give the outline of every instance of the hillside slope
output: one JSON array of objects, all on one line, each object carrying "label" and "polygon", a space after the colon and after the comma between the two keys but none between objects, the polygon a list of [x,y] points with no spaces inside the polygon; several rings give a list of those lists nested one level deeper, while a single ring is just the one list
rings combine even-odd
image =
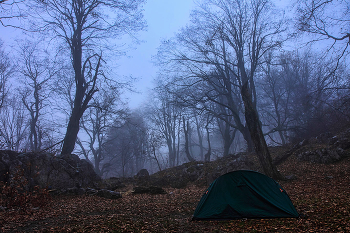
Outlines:
[{"label": "hillside slope", "polygon": [[[218,177],[226,173],[236,170],[245,169],[258,171],[262,171],[259,162],[255,153],[241,153],[220,158],[214,161],[204,163],[199,161],[192,162],[158,172],[150,176],[150,180],[146,184],[151,185],[178,188],[182,188],[189,184],[193,184],[201,186],[209,185],[214,180]],[[274,162],[285,178],[290,179],[296,178],[298,174],[290,169],[284,170],[286,160],[291,159],[299,161],[306,161],[317,164],[329,164],[338,162],[350,156],[350,130],[346,130],[338,135],[323,134],[318,137],[303,141],[298,144],[281,147],[270,147],[270,152]]]},{"label": "hillside slope", "polygon": [[299,161],[296,156],[290,156],[279,168],[282,174],[295,174],[297,179],[280,182],[289,195],[298,212],[305,216],[299,219],[260,219],[247,220],[191,222],[190,220],[197,205],[206,187],[199,187],[195,185],[189,185],[184,189],[166,188],[167,194],[159,195],[143,194],[139,195],[125,194],[119,199],[111,200],[94,196],[55,196],[47,206],[23,212],[15,210],[0,211],[0,231],[5,232],[145,232],[350,232],[350,158],[345,158],[334,164],[320,164],[304,161]]}]

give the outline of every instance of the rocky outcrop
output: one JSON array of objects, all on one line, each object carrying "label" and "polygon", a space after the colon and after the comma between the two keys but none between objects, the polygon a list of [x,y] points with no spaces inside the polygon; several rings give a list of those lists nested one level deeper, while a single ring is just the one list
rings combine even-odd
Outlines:
[{"label": "rocky outcrop", "polygon": [[301,161],[308,161],[314,163],[318,163],[327,164],[337,162],[341,160],[346,157],[349,157],[350,141],[350,129],[349,129],[337,135],[332,137],[329,133],[321,135],[311,140],[310,145],[297,154],[297,158]]},{"label": "rocky outcrop", "polygon": [[27,186],[30,188],[37,185],[42,188],[59,189],[65,189],[77,187],[94,187],[102,180],[94,171],[93,167],[87,160],[81,159],[77,155],[61,156],[57,156],[47,153],[19,153],[11,151],[0,151],[0,181],[7,183],[11,183],[12,178],[21,172],[28,182]]},{"label": "rocky outcrop", "polygon": [[133,182],[132,178],[125,178],[109,177],[111,178],[106,179],[103,181],[104,187],[105,188],[109,190],[118,190],[126,187],[125,183],[131,183]]},{"label": "rocky outcrop", "polygon": [[145,186],[149,185],[150,180],[150,176],[148,170],[146,169],[142,169],[134,176],[135,182],[136,180],[136,185],[141,186]]},{"label": "rocky outcrop", "polygon": [[186,187],[188,183],[193,182],[199,185],[208,185],[217,178],[222,175],[229,172],[237,170],[246,169],[253,169],[253,164],[243,152],[242,154],[232,155],[207,163],[199,162],[190,162],[185,164],[152,174],[150,177],[150,184],[154,186],[167,187],[178,188],[182,188]]},{"label": "rocky outcrop", "polygon": [[331,148],[340,148],[343,150],[345,150],[350,149],[350,129],[347,130],[337,135],[330,138],[328,143]]},{"label": "rocky outcrop", "polygon": [[340,148],[334,148],[336,149],[330,148],[321,148],[319,149],[309,150],[302,152],[301,153],[297,155],[298,160],[303,161],[308,161],[314,163],[318,163],[327,164],[336,162],[347,156],[347,153],[344,153],[344,150]]},{"label": "rocky outcrop", "polygon": [[102,189],[97,191],[96,196],[97,196],[109,199],[117,199],[122,197],[122,195],[118,192],[105,189]]}]

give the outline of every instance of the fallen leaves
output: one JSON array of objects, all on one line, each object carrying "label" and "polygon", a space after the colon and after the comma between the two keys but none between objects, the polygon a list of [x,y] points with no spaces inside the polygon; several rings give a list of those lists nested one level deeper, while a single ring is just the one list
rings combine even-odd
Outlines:
[{"label": "fallen leaves", "polygon": [[161,195],[142,194],[138,195],[124,195],[122,199],[111,200],[93,196],[64,196],[54,197],[48,205],[32,211],[31,215],[12,210],[0,212],[0,230],[6,232],[135,232],[350,232],[350,224],[350,158],[336,164],[328,165],[313,164],[304,162],[299,162],[291,158],[286,162],[278,167],[283,174],[295,174],[299,179],[287,182],[280,182],[289,195],[296,207],[305,217],[297,219],[263,219],[243,220],[190,222],[191,218],[198,202],[206,187],[191,186],[184,189],[166,189],[167,194]]}]

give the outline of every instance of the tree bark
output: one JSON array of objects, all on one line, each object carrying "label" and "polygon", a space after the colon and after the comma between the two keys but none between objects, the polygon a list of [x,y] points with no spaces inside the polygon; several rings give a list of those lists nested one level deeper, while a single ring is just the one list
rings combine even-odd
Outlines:
[{"label": "tree bark", "polygon": [[208,124],[207,124],[205,128],[206,128],[207,138],[208,146],[208,150],[204,157],[205,161],[206,162],[210,162],[211,153],[211,149],[210,136]]},{"label": "tree bark", "polygon": [[68,155],[72,153],[74,149],[76,140],[77,140],[77,136],[79,131],[79,125],[80,119],[84,110],[81,109],[82,107],[86,86],[86,84],[84,88],[85,78],[83,75],[82,66],[82,27],[81,14],[77,13],[79,19],[77,23],[77,27],[71,39],[71,49],[72,63],[74,70],[75,76],[76,90],[75,95],[74,104],[67,128],[65,137],[63,143],[61,154]]},{"label": "tree bark", "polygon": [[243,130],[244,134],[243,132],[243,136],[247,144],[247,150],[248,154],[249,152],[253,152],[254,148],[254,147],[251,135],[250,136],[250,131],[247,125],[246,125]]},{"label": "tree bark", "polygon": [[77,137],[79,130],[79,124],[81,116],[82,115],[79,110],[73,109],[67,128],[65,137],[63,141],[63,145],[61,153],[63,155],[68,155],[72,153],[74,149],[77,138]]},{"label": "tree bark", "polygon": [[196,123],[196,127],[198,139],[200,152],[199,156],[202,161],[203,161],[204,157],[203,159],[204,152],[203,141],[202,135],[200,130],[200,126],[198,121],[198,117],[195,112],[194,116]]},{"label": "tree bark", "polygon": [[246,123],[248,127],[251,136],[252,142],[253,140],[255,150],[259,160],[262,168],[265,174],[266,175],[274,179],[280,180],[283,179],[282,175],[278,172],[276,167],[273,165],[270,153],[269,152],[268,147],[263,134],[258,114],[253,104],[252,98],[248,86],[248,82],[245,82],[242,86],[241,93],[242,99],[244,103],[245,109],[245,115]]},{"label": "tree bark", "polygon": [[[90,58],[91,59],[96,56],[98,57],[98,61],[94,70],[94,75],[91,82],[90,90],[87,90],[88,86],[86,85],[86,81],[82,70],[81,59],[81,52],[79,49],[78,52],[79,54],[74,53],[73,57],[75,72],[76,88],[76,92],[74,101],[74,105],[72,111],[67,128],[66,134],[63,143],[61,154],[68,155],[72,153],[74,149],[80,127],[79,123],[82,116],[85,111],[88,107],[88,104],[92,98],[95,92],[99,91],[96,87],[96,82],[98,75],[102,57],[96,54],[87,58],[85,62],[86,63],[90,62]],[[76,58],[79,62],[74,61]],[[84,66],[85,69],[85,63]]]},{"label": "tree bark", "polygon": [[186,125],[185,117],[183,117],[183,126],[185,137],[185,151],[187,159],[191,162],[195,161],[191,155],[190,153],[189,146],[189,124],[188,120]]}]

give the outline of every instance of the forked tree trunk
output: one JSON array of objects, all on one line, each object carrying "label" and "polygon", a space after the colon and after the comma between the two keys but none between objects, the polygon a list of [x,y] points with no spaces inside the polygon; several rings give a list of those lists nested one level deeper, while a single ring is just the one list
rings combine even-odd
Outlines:
[{"label": "forked tree trunk", "polygon": [[94,70],[91,69],[94,73],[93,79],[89,81],[92,83],[89,90],[88,89],[84,75],[82,71],[81,60],[81,51],[73,53],[73,57],[79,62],[74,62],[75,73],[76,87],[76,92],[74,101],[74,105],[72,111],[68,124],[65,137],[63,141],[63,146],[61,154],[65,155],[69,155],[73,152],[77,138],[78,133],[80,128],[80,120],[83,114],[88,107],[88,104],[92,98],[95,92],[97,92],[96,83],[101,62],[102,57],[96,54],[92,56],[87,58],[85,62],[86,63],[90,62],[90,59],[96,56],[98,57],[98,61]]}]

